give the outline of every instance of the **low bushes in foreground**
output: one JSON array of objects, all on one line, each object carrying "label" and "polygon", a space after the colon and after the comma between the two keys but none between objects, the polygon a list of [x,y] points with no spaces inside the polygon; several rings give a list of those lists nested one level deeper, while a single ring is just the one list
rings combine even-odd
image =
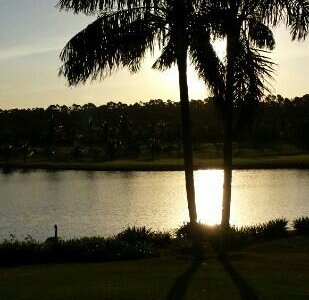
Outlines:
[{"label": "low bushes in foreground", "polygon": [[293,227],[295,231],[296,234],[301,235],[309,235],[309,217],[300,217],[302,218],[298,218],[293,221]]},{"label": "low bushes in foreground", "polygon": [[209,248],[218,252],[222,244],[222,240],[224,239],[224,245],[229,250],[233,250],[242,248],[251,244],[281,238],[288,235],[288,220],[283,218],[270,221],[259,225],[238,227],[231,227],[228,232],[224,233],[223,232],[220,225],[216,225],[212,226],[200,223],[196,224],[195,229],[188,223],[185,224],[178,228],[175,233],[177,238],[184,240],[188,239],[193,240],[195,234],[195,238],[201,241]]},{"label": "low bushes in foreground", "polygon": [[24,241],[17,241],[14,236],[0,244],[0,264],[5,265],[31,263],[56,262],[94,262],[122,260],[139,259],[157,256],[160,254],[161,249],[165,248],[170,243],[171,237],[169,233],[157,232],[144,228],[131,227],[116,235],[108,238],[98,237],[88,237],[65,240],[59,239],[41,243],[28,236]]},{"label": "low bushes in foreground", "polygon": [[220,225],[211,226],[199,223],[192,227],[188,222],[176,229],[174,233],[154,231],[143,227],[130,227],[116,235],[107,238],[101,237],[88,237],[71,239],[67,240],[57,239],[50,241],[40,242],[28,237],[21,241],[17,240],[14,236],[0,243],[0,265],[9,265],[39,263],[62,262],[98,262],[149,258],[162,255],[176,255],[180,254],[195,255],[219,251],[223,240],[226,250],[237,250],[256,243],[277,239],[288,236],[292,233],[295,235],[303,235],[309,233],[309,217],[303,217],[293,220],[293,231],[288,229],[288,221],[285,219],[278,219],[254,226],[235,227],[231,227],[227,233],[222,231]]}]

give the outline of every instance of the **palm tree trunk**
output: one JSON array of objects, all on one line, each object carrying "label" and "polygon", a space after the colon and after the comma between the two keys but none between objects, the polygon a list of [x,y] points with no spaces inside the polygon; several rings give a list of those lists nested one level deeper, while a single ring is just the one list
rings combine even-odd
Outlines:
[{"label": "palm tree trunk", "polygon": [[181,109],[182,131],[183,144],[184,154],[184,159],[185,175],[186,187],[187,199],[190,221],[191,224],[195,224],[197,221],[197,217],[195,201],[194,177],[193,174],[193,161],[192,140],[191,136],[190,115],[189,100],[187,78],[187,48],[184,44],[180,42],[178,48],[177,63],[179,75],[180,102]]},{"label": "palm tree trunk", "polygon": [[221,226],[224,231],[228,230],[230,223],[230,217],[231,195],[232,173],[232,126],[233,122],[232,119],[232,113],[226,111],[225,115],[224,126],[224,147],[223,151],[224,167],[224,176],[223,193],[222,216]]},{"label": "palm tree trunk", "polygon": [[224,176],[223,193],[222,216],[221,224],[222,228],[225,232],[229,229],[230,225],[230,217],[231,195],[232,173],[232,155],[233,149],[232,145],[233,137],[233,113],[234,91],[234,66],[235,58],[237,54],[237,45],[239,40],[237,28],[231,27],[227,35],[227,65],[226,84],[226,88],[224,106],[223,112],[224,122],[224,154],[223,152],[224,160]]},{"label": "palm tree trunk", "polygon": [[195,200],[194,178],[193,173],[193,160],[192,141],[191,137],[190,116],[189,103],[187,81],[186,68],[183,62],[178,62],[180,95],[182,126],[183,139],[184,159],[185,173],[186,187],[188,207],[190,220],[191,223],[196,223],[197,219]]}]

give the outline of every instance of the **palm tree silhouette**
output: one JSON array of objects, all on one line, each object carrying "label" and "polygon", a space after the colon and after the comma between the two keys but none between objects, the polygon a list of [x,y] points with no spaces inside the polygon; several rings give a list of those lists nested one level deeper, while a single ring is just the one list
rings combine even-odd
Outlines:
[{"label": "palm tree silhouette", "polygon": [[[154,54],[155,44],[163,51],[153,67],[163,71],[177,63],[179,74],[179,84],[181,104],[186,185],[190,222],[196,222],[196,215],[194,189],[192,147],[190,127],[190,117],[187,81],[187,63],[188,53],[199,75],[206,82],[216,99],[224,120],[224,187],[221,224],[224,229],[229,229],[231,196],[233,133],[236,116],[250,115],[252,110],[269,86],[268,81],[272,76],[273,63],[267,56],[267,50],[273,50],[275,43],[272,28],[282,23],[289,27],[293,40],[307,38],[309,22],[309,0],[157,0],[61,0],[58,4],[61,9],[73,10],[75,13],[98,14],[98,19],[70,40],[60,55],[64,63],[59,72],[68,79],[70,85],[85,83],[88,78],[104,78],[120,67],[128,67],[133,73],[138,71],[147,52]],[[225,63],[221,62],[214,50],[211,41],[218,38],[225,38],[227,43]]]},{"label": "palm tree silhouette", "polygon": [[152,67],[161,70],[166,70],[176,63],[179,73],[179,81],[185,172],[187,197],[189,214],[191,223],[196,223],[197,216],[196,212],[193,171],[193,157],[190,124],[189,98],[187,80],[187,61],[189,53],[197,69],[201,72],[201,66],[207,64],[207,60],[203,59],[203,64],[201,65],[199,57],[205,57],[204,53],[200,51],[200,40],[211,42],[207,27],[203,28],[203,15],[203,1],[197,0],[92,0],[85,1],[81,0],[62,0],[57,4],[60,9],[72,10],[76,13],[97,14],[98,16],[96,20],[70,40],[61,53],[61,58],[63,65],[60,70],[60,74],[66,77],[70,85],[75,85],[86,82],[89,78],[94,79],[98,78],[103,79],[114,71],[121,67],[127,67],[132,72],[138,72],[147,52],[154,54],[156,45],[161,50],[161,54]]},{"label": "palm tree silhouette", "polygon": [[224,63],[218,63],[217,59],[209,61],[212,57],[208,56],[208,64],[216,65],[215,69],[222,70],[215,77],[208,70],[201,68],[201,75],[211,86],[222,114],[224,125],[224,187],[221,225],[224,230],[229,229],[232,173],[233,128],[238,119],[242,120],[244,116],[250,119],[253,110],[257,103],[269,88],[269,79],[272,78],[274,64],[267,56],[268,51],[274,49],[275,43],[272,28],[281,24],[289,28],[293,40],[301,40],[307,37],[309,26],[309,0],[209,0],[204,7],[204,18],[208,20],[212,35],[216,38],[226,39],[226,57]]}]

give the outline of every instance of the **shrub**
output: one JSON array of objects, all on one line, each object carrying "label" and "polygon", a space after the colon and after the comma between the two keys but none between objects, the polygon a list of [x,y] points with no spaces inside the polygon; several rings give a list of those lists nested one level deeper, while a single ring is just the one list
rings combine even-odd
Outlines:
[{"label": "shrub", "polygon": [[280,219],[272,220],[266,223],[257,226],[256,231],[257,229],[256,235],[262,239],[271,240],[279,238],[281,238],[287,235],[287,231],[288,229],[287,225],[289,221],[283,218],[282,218]]},{"label": "shrub", "polygon": [[158,249],[166,247],[170,243],[171,239],[171,235],[167,232],[156,232],[146,228],[147,227],[133,227],[129,227],[114,237],[119,242],[125,243],[126,245],[127,256],[134,256],[133,252],[139,255],[137,256],[145,256],[158,255]]},{"label": "shrub", "polygon": [[35,261],[41,251],[41,246],[39,242],[28,236],[22,241],[18,241],[12,234],[9,239],[4,240],[0,245],[0,264],[10,264],[12,258],[16,259],[16,262],[21,263],[31,263]]},{"label": "shrub", "polygon": [[150,241],[152,238],[154,234],[151,229],[147,229],[146,227],[138,227],[132,226],[134,227],[129,227],[117,235],[116,236],[117,239],[125,241],[131,243],[139,242],[143,242]]},{"label": "shrub", "polygon": [[[204,252],[212,252],[214,248],[215,250],[218,249],[220,241],[220,226],[216,225],[212,226],[200,223],[198,223],[193,226],[189,223],[185,223],[177,229],[176,229],[175,233],[176,239],[181,240],[181,242],[177,243],[177,247],[176,251],[182,254],[188,255],[189,254],[195,254],[200,255]],[[203,249],[200,247],[203,246]]]},{"label": "shrub", "polygon": [[[236,227],[230,227],[228,231],[222,236],[221,226],[219,225],[211,226],[199,223],[198,222],[194,228],[190,223],[185,223],[176,230],[175,234],[177,238],[183,240],[192,238],[194,233],[198,239],[202,241],[208,250],[212,249],[216,251],[220,250],[221,243],[224,238],[224,247],[230,250],[236,250],[252,244],[253,243],[280,238],[287,235],[287,227],[288,221],[282,218],[270,221],[259,225],[251,226],[246,226],[238,228]],[[190,243],[186,242],[187,247],[185,247],[185,251],[189,252],[191,248],[189,247]],[[211,248],[208,248],[210,244]]]},{"label": "shrub", "polygon": [[196,223],[194,227],[189,223],[184,223],[184,224],[177,229],[176,228],[175,234],[177,238],[189,238],[194,236],[192,235],[194,235],[204,240],[208,238],[214,237],[220,230],[220,225],[213,225],[215,226],[208,225],[201,223]]},{"label": "shrub", "polygon": [[115,238],[132,244],[138,242],[150,243],[156,246],[165,246],[169,244],[171,240],[171,233],[167,232],[154,231],[145,227],[138,227],[132,226],[134,227],[129,227],[123,231],[118,234]]},{"label": "shrub", "polygon": [[16,240],[14,236],[0,244],[0,264],[7,264],[11,265],[29,263],[56,262],[94,262],[120,260],[139,259],[160,255],[160,249],[166,247],[170,242],[171,237],[169,233],[155,232],[144,227],[133,227],[125,230],[117,235],[108,238],[98,237],[88,237],[65,240],[60,239],[50,242],[45,242],[41,243],[29,237],[22,241]]},{"label": "shrub", "polygon": [[300,217],[302,218],[298,218],[293,221],[293,227],[296,233],[296,234],[301,235],[308,235],[309,233],[309,217]]}]

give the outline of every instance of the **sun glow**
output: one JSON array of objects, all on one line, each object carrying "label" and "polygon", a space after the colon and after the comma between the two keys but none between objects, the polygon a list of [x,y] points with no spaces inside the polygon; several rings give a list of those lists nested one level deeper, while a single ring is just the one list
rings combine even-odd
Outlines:
[{"label": "sun glow", "polygon": [[[209,96],[206,86],[203,80],[199,78],[197,74],[193,65],[188,60],[187,78],[188,82],[189,96],[190,99],[203,99]],[[160,75],[162,79],[162,84],[165,89],[169,90],[169,94],[177,94],[177,97],[179,92],[178,87],[178,73],[177,66],[173,66],[172,68],[161,73]],[[213,44],[214,49],[221,60],[223,60],[225,56],[226,46],[226,40],[215,40]],[[159,56],[159,53],[156,55]]]},{"label": "sun glow", "polygon": [[223,182],[223,171],[219,170],[209,170],[205,171],[199,171],[195,172],[195,176],[196,202],[197,213],[199,221],[210,225],[219,224],[221,219],[222,204]]},{"label": "sun glow", "polygon": [[217,54],[220,59],[223,60],[225,58],[226,54],[226,40],[222,39],[218,40],[217,40],[213,42],[213,47]]},{"label": "sun glow", "polygon": [[[203,99],[207,97],[206,85],[204,83],[201,79],[199,79],[193,67],[194,66],[188,65],[187,75],[189,94],[189,98],[192,99]],[[177,93],[177,95],[179,95],[178,84],[179,84],[178,79],[178,71],[176,66],[175,66],[159,75],[162,76],[163,80],[165,86],[172,91]]]}]

